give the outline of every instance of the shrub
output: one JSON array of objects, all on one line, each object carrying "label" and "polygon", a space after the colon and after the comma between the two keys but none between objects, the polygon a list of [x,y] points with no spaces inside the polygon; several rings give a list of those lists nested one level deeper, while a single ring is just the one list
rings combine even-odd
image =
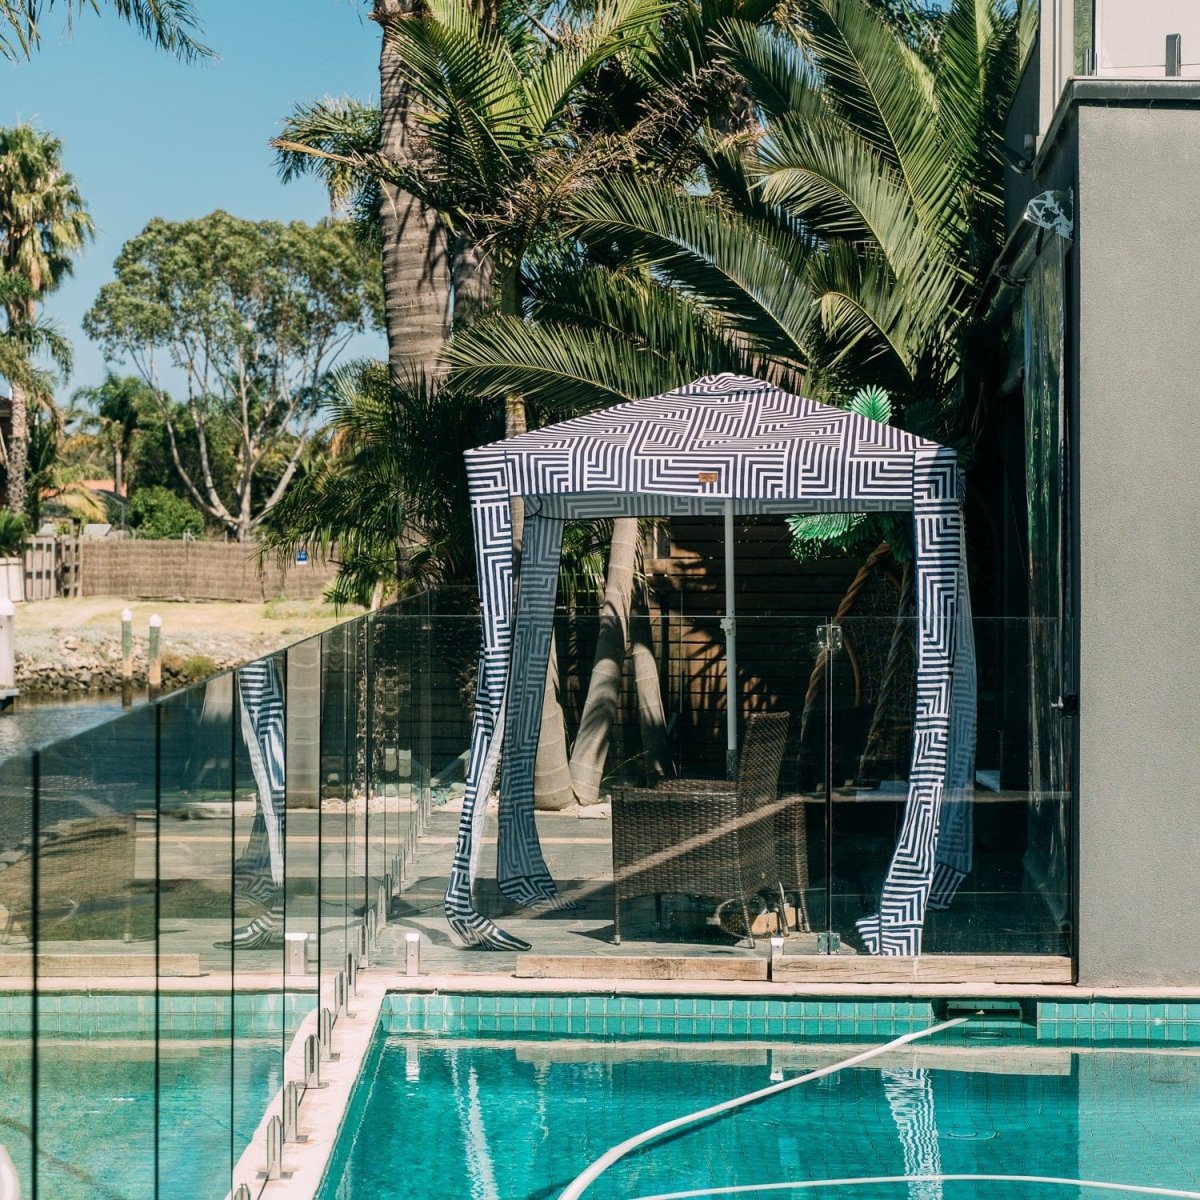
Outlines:
[{"label": "shrub", "polygon": [[10,557],[20,555],[29,531],[26,519],[7,510],[0,510],[0,557]]},{"label": "shrub", "polygon": [[187,501],[160,485],[137,489],[129,502],[128,522],[137,537],[148,539],[179,539],[187,533],[200,537],[204,528],[202,514]]}]

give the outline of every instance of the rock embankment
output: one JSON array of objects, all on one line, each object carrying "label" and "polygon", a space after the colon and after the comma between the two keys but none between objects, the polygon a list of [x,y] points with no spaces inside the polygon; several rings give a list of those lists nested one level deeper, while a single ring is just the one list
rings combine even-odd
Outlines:
[{"label": "rock embankment", "polygon": [[[120,637],[107,636],[97,631],[80,630],[69,633],[53,631],[21,636],[18,632],[15,665],[16,685],[23,694],[49,696],[118,692],[122,686]],[[234,632],[220,636],[181,633],[163,642],[163,691],[169,691],[239,665],[276,648],[280,640],[265,635]],[[134,685],[143,688],[147,680],[147,646],[144,636],[134,640]]]}]

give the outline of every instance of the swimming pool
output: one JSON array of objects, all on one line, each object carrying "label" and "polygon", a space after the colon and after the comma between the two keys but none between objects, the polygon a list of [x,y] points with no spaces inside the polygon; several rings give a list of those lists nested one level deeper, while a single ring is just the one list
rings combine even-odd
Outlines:
[{"label": "swimming pool", "polygon": [[266,1105],[281,1087],[284,1050],[313,1002],[312,996],[239,993],[235,1000],[215,994],[110,994],[80,992],[40,997],[36,1104],[30,1112],[31,1068],[24,1041],[30,1028],[9,1013],[0,1025],[0,1139],[22,1172],[23,1197],[33,1193],[29,1169],[32,1120],[37,1121],[37,1195],[58,1200],[141,1200],[145,1197],[218,1200],[228,1192],[232,1167],[256,1130]]},{"label": "swimming pool", "polygon": [[[575,1176],[613,1144],[659,1122],[849,1056],[858,1048],[934,1022],[930,1004],[691,1000],[624,1001],[613,997],[392,997],[352,1100],[320,1200],[471,1198],[475,1200],[555,1200]],[[1080,1012],[1067,1019],[1051,1008],[1037,1026],[1013,1020],[974,1021],[860,1067],[838,1072],[639,1149],[599,1178],[586,1193],[588,1200],[620,1200],[777,1182],[893,1178],[887,1181],[741,1194],[933,1200],[1146,1194],[1124,1189],[1105,1192],[1042,1183],[935,1179],[955,1175],[1032,1175],[1200,1192],[1200,1048],[1192,1044],[1192,1006],[1181,1006],[1174,1032],[1169,1011],[1147,1008],[1145,1031],[1126,1033],[1136,1018],[1121,1013],[1120,1036],[1096,1043],[1078,1034]]]}]

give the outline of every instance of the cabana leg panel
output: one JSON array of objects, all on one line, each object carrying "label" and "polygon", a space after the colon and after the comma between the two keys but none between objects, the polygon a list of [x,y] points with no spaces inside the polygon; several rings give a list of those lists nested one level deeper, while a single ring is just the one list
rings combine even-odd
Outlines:
[{"label": "cabana leg panel", "polygon": [[498,950],[529,950],[529,944],[504,932],[475,909],[472,898],[489,797],[498,764],[511,648],[513,563],[512,519],[504,454],[479,454],[467,460],[481,607],[481,641],[470,754],[462,812],[444,904],[451,930],[467,944]]},{"label": "cabana leg panel", "polygon": [[856,922],[867,949],[874,954],[914,956],[921,952],[923,925],[937,859],[938,833],[946,783],[959,590],[962,525],[956,455],[949,449],[934,447],[915,451],[913,480],[916,606],[918,626],[917,699],[908,795],[901,832],[883,886],[879,913]]},{"label": "cabana leg panel", "polygon": [[529,512],[525,521],[504,740],[505,749],[500,800],[497,883],[501,893],[518,905],[540,909],[575,908],[574,904],[561,898],[543,859],[534,817],[534,776],[561,554],[563,522]]}]

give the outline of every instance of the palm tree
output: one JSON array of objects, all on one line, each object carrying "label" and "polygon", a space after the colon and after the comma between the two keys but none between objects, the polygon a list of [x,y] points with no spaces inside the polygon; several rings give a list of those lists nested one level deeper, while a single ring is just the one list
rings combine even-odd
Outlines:
[{"label": "palm tree", "polygon": [[[109,4],[121,18],[132,24],[159,47],[189,61],[212,53],[196,39],[198,22],[192,0],[110,0]],[[68,27],[77,15],[88,9],[99,12],[101,0],[4,0],[0,0],[0,56],[12,60],[29,57],[41,40],[41,19],[43,14],[57,7],[66,10]]]},{"label": "palm tree", "polygon": [[[0,130],[0,272],[24,280],[24,294],[9,293],[4,305],[9,335],[28,336],[37,323],[37,302],[56,288],[72,271],[73,257],[93,234],[93,225],[73,177],[61,168],[62,143],[56,138],[23,124]],[[25,511],[25,467],[27,448],[26,386],[17,378],[10,378],[12,430],[8,452],[8,508],[16,514]]]},{"label": "palm tree", "polygon": [[83,407],[86,411],[79,414],[82,431],[98,436],[110,456],[115,491],[120,495],[125,495],[129,461],[139,420],[145,413],[154,413],[157,400],[152,389],[136,376],[119,376],[109,370],[100,384],[77,389],[71,397],[73,408]]},{"label": "palm tree", "polygon": [[799,0],[794,25],[786,30],[733,18],[712,38],[727,64],[744,78],[761,121],[753,133],[724,133],[710,124],[695,136],[703,187],[680,188],[643,173],[612,176],[573,193],[565,203],[567,226],[591,252],[582,265],[536,285],[529,307],[533,321],[497,316],[458,336],[448,352],[457,382],[495,395],[521,388],[532,400],[555,394],[586,407],[644,394],[727,363],[793,384],[806,375],[809,392],[837,396],[863,383],[887,386],[902,407],[905,427],[960,444],[969,433],[960,367],[978,316],[976,301],[1002,240],[1002,163],[994,149],[1018,72],[1022,20],[998,0],[954,0],[936,21],[936,37],[916,38],[890,6],[868,0]]},{"label": "palm tree", "polygon": [[[519,273],[525,254],[551,229],[563,197],[583,176],[607,166],[612,147],[580,137],[579,121],[586,83],[602,65],[643,38],[658,11],[652,0],[606,0],[588,22],[535,36],[528,15],[514,8],[481,6],[471,0],[438,0],[419,6],[389,0],[375,11],[384,26],[385,80],[392,89],[379,114],[350,100],[296,107],[277,145],[285,174],[320,169],[336,197],[356,196],[360,211],[377,191],[383,216],[395,215],[387,197],[396,190],[436,214],[447,239],[456,325],[496,308],[515,315],[519,308]],[[389,288],[414,294],[412,271],[384,258]],[[391,234],[380,221],[386,256]],[[424,233],[426,251],[438,236]]]},{"label": "palm tree", "polygon": [[586,408],[656,393],[702,374],[728,369],[764,376],[833,400],[859,384],[886,385],[900,399],[907,428],[952,444],[967,445],[973,424],[961,366],[976,334],[979,294],[1002,240],[1002,165],[994,149],[1018,74],[1022,22],[998,0],[954,0],[942,15],[880,0],[799,0],[789,29],[736,13],[709,34],[705,52],[743,80],[759,117],[756,126],[710,120],[693,132],[692,158],[700,170],[687,184],[653,171],[615,171],[572,191],[562,202],[562,225],[585,249],[528,278],[526,309],[519,317],[503,312],[460,332],[447,350],[454,384],[497,396],[521,393],[532,406]]}]

